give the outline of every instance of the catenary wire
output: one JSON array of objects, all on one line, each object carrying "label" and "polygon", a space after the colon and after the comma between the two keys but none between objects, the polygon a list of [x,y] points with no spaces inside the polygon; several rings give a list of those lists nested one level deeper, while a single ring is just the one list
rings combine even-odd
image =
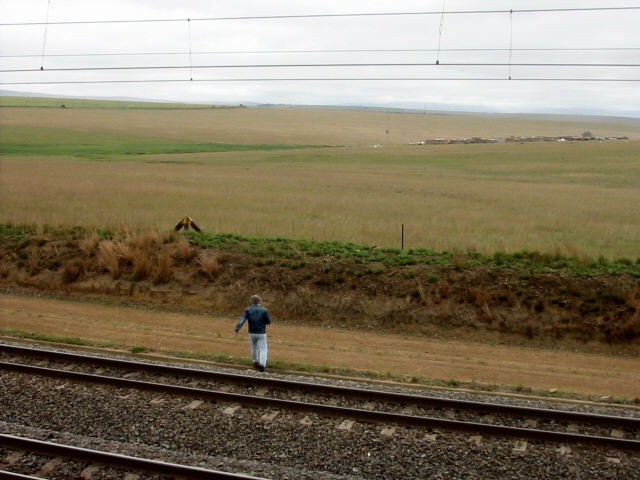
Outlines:
[{"label": "catenary wire", "polygon": [[613,67],[617,68],[624,67],[640,67],[639,63],[511,63],[499,62],[485,63],[449,62],[436,64],[423,62],[400,62],[398,63],[320,63],[298,64],[237,64],[215,65],[184,65],[162,66],[131,66],[75,67],[67,67],[40,69],[8,69],[0,70],[0,73],[28,73],[45,71],[50,72],[115,71],[194,69],[198,69],[279,68],[305,68],[382,67],[430,67],[434,66],[477,67],[493,67],[504,66],[527,67]]},{"label": "catenary wire", "polygon": [[[329,49],[325,50],[317,49],[315,50],[241,50],[176,52],[120,52],[48,54],[44,57],[77,57],[124,56],[181,55],[249,54],[271,54],[322,53],[405,53],[436,52],[438,49]],[[605,52],[614,51],[639,51],[640,47],[596,47],[590,48],[586,47],[552,48],[514,48],[510,50],[516,52],[577,51],[601,51]],[[441,48],[440,52],[508,52],[510,48]],[[40,57],[42,54],[24,54],[4,55],[0,54],[0,58],[25,58]]]},{"label": "catenary wire", "polygon": [[183,18],[148,19],[83,20],[73,21],[0,23],[1,26],[58,25],[87,24],[130,23],[184,22],[188,21],[221,21],[244,20],[261,20],[331,18],[366,17],[436,15],[479,14],[530,13],[548,13],[571,12],[619,11],[640,10],[640,6],[620,6],[618,7],[582,7],[560,8],[516,9],[470,10],[395,12],[346,13],[326,14],[261,15],[251,16],[219,17]]}]

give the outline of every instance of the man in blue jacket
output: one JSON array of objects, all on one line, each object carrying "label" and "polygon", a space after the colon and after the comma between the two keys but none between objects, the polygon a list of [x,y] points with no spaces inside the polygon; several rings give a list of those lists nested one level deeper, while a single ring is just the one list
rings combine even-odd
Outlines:
[{"label": "man in blue jacket", "polygon": [[254,294],[251,298],[251,305],[245,309],[236,326],[234,331],[236,336],[244,323],[248,320],[253,363],[255,368],[262,372],[266,368],[268,349],[267,344],[266,325],[271,324],[271,318],[267,309],[260,305],[262,301],[261,297]]}]

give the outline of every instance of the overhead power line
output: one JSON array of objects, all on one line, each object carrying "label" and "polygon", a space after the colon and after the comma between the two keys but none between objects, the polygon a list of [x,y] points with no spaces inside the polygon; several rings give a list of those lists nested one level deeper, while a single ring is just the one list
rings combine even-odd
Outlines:
[{"label": "overhead power line", "polygon": [[640,82],[640,78],[605,78],[533,77],[511,78],[489,77],[364,77],[313,77],[291,78],[221,78],[199,79],[161,79],[121,80],[99,80],[63,81],[7,82],[0,82],[0,85],[61,85],[84,84],[133,84],[156,83],[189,83],[193,82],[206,83],[233,82],[315,82],[336,81],[409,81],[423,82],[452,81],[511,82],[584,82],[595,83],[602,82],[611,83]]},{"label": "overhead power line", "polygon": [[327,18],[406,16],[449,15],[524,13],[540,13],[551,12],[555,13],[568,12],[619,11],[640,10],[640,6],[625,6],[621,7],[593,7],[522,9],[471,10],[396,12],[345,13],[329,14],[270,15],[254,16],[214,17],[186,18],[144,19],[85,20],[77,21],[33,22],[0,23],[1,26],[58,25],[91,24],[138,23],[176,22],[197,21],[223,21],[256,20],[300,19]]},{"label": "overhead power line", "polygon": [[460,62],[456,63],[410,62],[402,62],[400,63],[319,63],[297,64],[238,64],[216,65],[184,65],[162,66],[126,66],[92,67],[75,67],[16,69],[10,69],[0,70],[0,73],[25,73],[46,71],[51,72],[112,71],[155,70],[200,69],[279,68],[320,68],[370,67],[442,67],[446,66],[467,67],[500,67],[504,66],[525,67],[640,67],[638,63],[631,64],[623,63],[507,63],[503,62],[479,63]]}]

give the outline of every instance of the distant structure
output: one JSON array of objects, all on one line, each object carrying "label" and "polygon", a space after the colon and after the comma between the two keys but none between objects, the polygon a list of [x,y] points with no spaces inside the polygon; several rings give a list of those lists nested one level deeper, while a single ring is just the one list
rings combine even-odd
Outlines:
[{"label": "distant structure", "polygon": [[190,216],[186,216],[175,226],[175,230],[178,231],[183,228],[187,231],[191,226],[195,231],[199,232],[201,231],[200,229]]},{"label": "distant structure", "polygon": [[477,137],[448,139],[450,138],[436,138],[413,142],[410,142],[411,145],[427,145],[450,144],[465,144],[488,143],[498,143],[502,142],[511,143],[551,142],[562,142],[569,141],[576,142],[581,141],[628,140],[628,136],[610,136],[606,137],[594,136],[583,136],[591,132],[586,132],[581,136],[574,135],[568,136],[520,136],[518,137],[512,136],[505,138],[488,138],[488,139]]}]

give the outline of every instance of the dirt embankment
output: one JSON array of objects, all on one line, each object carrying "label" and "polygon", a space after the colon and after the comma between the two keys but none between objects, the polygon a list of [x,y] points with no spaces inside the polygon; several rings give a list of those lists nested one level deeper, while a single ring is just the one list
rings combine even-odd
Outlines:
[{"label": "dirt embankment", "polygon": [[461,268],[451,265],[414,265],[393,267],[359,263],[355,260],[309,257],[302,262],[271,257],[268,261],[256,255],[199,248],[178,235],[140,234],[119,242],[99,239],[96,234],[81,239],[39,233],[27,238],[5,236],[0,246],[0,286],[3,290],[36,291],[49,294],[119,300],[203,312],[237,312],[244,307],[250,294],[260,293],[273,314],[281,320],[293,323],[379,330],[406,334],[566,346],[588,343],[590,348],[637,353],[640,346],[640,281],[629,275],[586,277],[556,274],[527,274],[513,269],[482,266]]}]

